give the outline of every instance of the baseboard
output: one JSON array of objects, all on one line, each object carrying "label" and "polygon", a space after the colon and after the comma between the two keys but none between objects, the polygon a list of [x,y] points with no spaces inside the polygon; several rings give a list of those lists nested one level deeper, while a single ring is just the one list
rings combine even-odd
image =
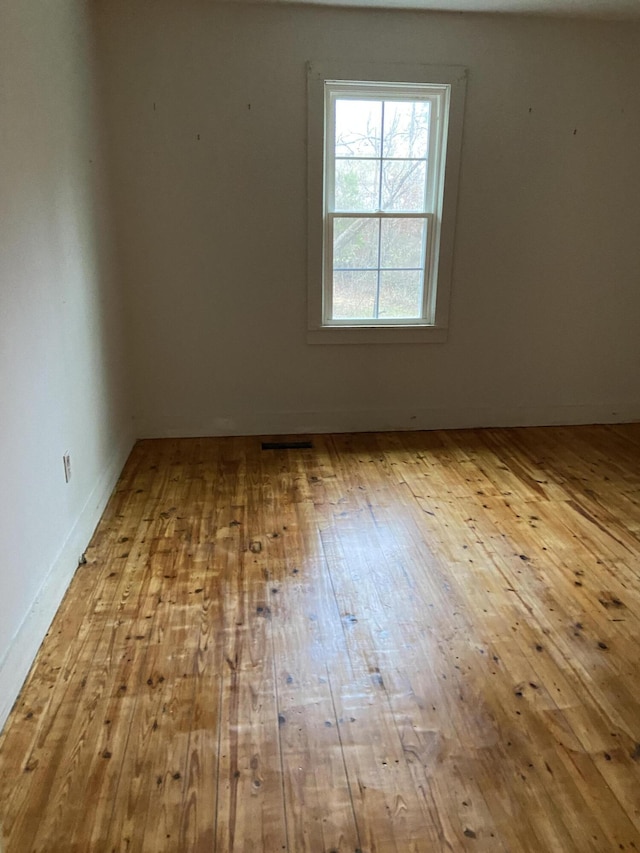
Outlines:
[{"label": "baseboard", "polygon": [[90,494],[82,510],[65,541],[57,557],[52,564],[28,613],[14,637],[0,664],[0,730],[2,729],[34,661],[35,657],[77,568],[79,559],[91,538],[133,445],[133,439],[128,437],[121,441],[108,466]]},{"label": "baseboard", "polygon": [[469,428],[595,424],[600,423],[623,423],[640,421],[640,404],[568,405],[537,407],[414,408],[402,411],[398,409],[308,412],[257,412],[213,418],[196,423],[178,418],[166,418],[145,421],[136,425],[140,438],[329,433],[410,430],[460,429]]}]

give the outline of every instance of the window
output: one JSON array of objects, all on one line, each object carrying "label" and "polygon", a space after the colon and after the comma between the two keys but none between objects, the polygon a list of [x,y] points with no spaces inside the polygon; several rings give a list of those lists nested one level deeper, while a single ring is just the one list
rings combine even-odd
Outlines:
[{"label": "window", "polygon": [[445,341],[446,335],[464,93],[465,69],[397,66],[361,70],[344,76],[310,64],[309,77],[309,342]]}]

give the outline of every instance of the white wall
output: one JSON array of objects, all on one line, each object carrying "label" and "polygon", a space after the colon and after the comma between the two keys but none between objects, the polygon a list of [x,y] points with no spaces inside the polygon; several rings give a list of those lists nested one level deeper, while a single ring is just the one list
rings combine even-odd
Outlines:
[{"label": "white wall", "polygon": [[[128,308],[133,330],[137,427],[140,435],[233,433],[625,420],[640,417],[640,333],[640,203],[640,29],[638,25],[420,13],[229,5],[187,0],[110,0],[101,5],[99,33],[108,71],[108,94]],[[449,342],[441,345],[316,346],[306,344],[305,61],[347,57],[362,60],[450,63],[469,66],[469,77]]]},{"label": "white wall", "polygon": [[[0,569],[0,727],[11,706],[132,444],[132,434],[121,326],[121,301],[109,236],[108,195],[105,189],[105,165],[95,107],[91,29],[82,0],[3,0],[0,9],[0,262]],[[65,485],[62,458],[67,450],[72,456],[72,480]]]}]

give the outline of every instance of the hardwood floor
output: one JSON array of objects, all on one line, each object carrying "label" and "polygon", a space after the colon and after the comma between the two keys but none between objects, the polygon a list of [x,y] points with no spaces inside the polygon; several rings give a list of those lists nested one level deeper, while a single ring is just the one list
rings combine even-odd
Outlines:
[{"label": "hardwood floor", "polygon": [[258,438],[143,441],[136,446],[0,740],[0,807],[8,853],[114,851],[374,853],[640,851],[640,424],[628,426],[317,436],[311,449],[263,451]]}]

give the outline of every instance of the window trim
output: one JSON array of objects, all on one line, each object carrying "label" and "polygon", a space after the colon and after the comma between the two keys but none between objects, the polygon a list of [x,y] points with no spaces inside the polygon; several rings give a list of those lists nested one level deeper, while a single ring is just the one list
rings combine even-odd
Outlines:
[{"label": "window trim", "polygon": [[[321,64],[309,62],[307,66],[308,108],[308,343],[444,342],[447,338],[454,239],[467,69],[460,66],[358,64],[344,63]],[[443,117],[443,127],[447,135],[443,180],[445,188],[441,207],[435,214],[425,214],[440,220],[430,224],[430,230],[439,235],[432,248],[436,253],[434,268],[431,316],[419,322],[409,321],[368,324],[364,321],[325,321],[323,270],[327,261],[326,224],[324,213],[325,121],[325,81],[357,82],[375,87],[376,83],[447,86],[449,90],[448,114]]]}]

